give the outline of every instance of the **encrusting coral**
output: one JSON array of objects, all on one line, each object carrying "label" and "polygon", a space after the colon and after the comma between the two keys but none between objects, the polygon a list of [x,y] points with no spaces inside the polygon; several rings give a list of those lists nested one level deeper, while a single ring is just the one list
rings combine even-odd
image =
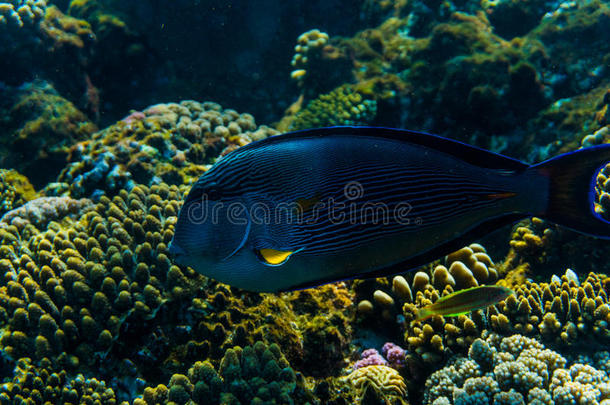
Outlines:
[{"label": "encrusting coral", "polygon": [[460,357],[444,368],[433,373],[427,380],[423,403],[429,405],[504,404],[542,404],[566,405],[577,404],[585,404],[597,405],[605,403],[610,399],[610,378],[607,373],[588,364],[574,363],[567,368],[567,360],[558,353],[546,348],[537,340],[520,335],[514,335],[502,338],[495,334],[491,334],[484,339],[476,339],[469,348],[468,357]]}]

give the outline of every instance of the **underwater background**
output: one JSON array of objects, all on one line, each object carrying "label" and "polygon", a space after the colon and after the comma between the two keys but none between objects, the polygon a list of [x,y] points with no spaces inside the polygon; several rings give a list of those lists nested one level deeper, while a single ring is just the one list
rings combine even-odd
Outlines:
[{"label": "underwater background", "polygon": [[[183,198],[197,178],[222,156],[250,142],[292,130],[337,125],[373,125],[428,131],[533,163],[586,146],[610,143],[610,2],[598,0],[333,0],[283,1],[173,0],[0,0],[0,404],[377,404],[475,405],[494,404],[610,404],[610,287],[609,242],[581,235],[536,218],[524,220],[426,266],[393,277],[347,281],[289,293],[258,294],[228,286],[171,262],[168,248]],[[413,323],[417,310],[462,287],[497,283],[512,288],[516,293],[493,307],[452,318],[435,317]],[[610,164],[597,175],[595,210],[610,219]]]}]

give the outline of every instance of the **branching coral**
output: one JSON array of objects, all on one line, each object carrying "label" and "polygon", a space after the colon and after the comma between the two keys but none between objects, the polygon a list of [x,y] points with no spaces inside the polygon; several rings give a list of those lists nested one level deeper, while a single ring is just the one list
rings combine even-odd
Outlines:
[{"label": "branching coral", "polygon": [[22,222],[16,223],[17,213],[11,216],[9,223],[0,230],[4,243],[0,252],[0,261],[4,276],[0,289],[0,318],[7,329],[0,340],[4,352],[13,360],[28,356],[39,362],[46,358],[70,371],[103,370],[102,364],[111,367],[104,361],[110,351],[133,352],[134,333],[146,327],[146,320],[153,319],[165,302],[180,300],[190,296],[197,276],[193,273],[185,273],[169,261],[167,250],[182,193],[175,187],[155,186],[151,189],[136,187],[129,193],[123,191],[111,200],[104,196],[93,210],[75,219],[59,218],[58,214],[69,215],[71,203],[80,204],[64,197],[67,205],[50,206],[52,217],[47,229],[36,230],[36,226],[44,225],[49,218],[41,222],[33,221],[22,226]]},{"label": "branching coral", "polygon": [[213,162],[221,153],[277,133],[266,126],[257,127],[252,116],[248,114],[240,114],[233,110],[221,108],[218,104],[206,102],[184,101],[178,105],[173,103],[154,105],[141,112],[135,111],[114,125],[93,135],[92,139],[78,144],[72,148],[70,163],[59,176],[60,181],[68,183],[73,196],[89,196],[97,190],[113,195],[122,189],[130,189],[135,183],[149,185],[163,182],[167,184],[188,184],[197,179],[206,169],[205,165]]},{"label": "branching coral", "polygon": [[22,205],[36,196],[35,190],[26,177],[13,170],[0,169],[0,218],[7,212]]},{"label": "branching coral", "polygon": [[576,363],[566,369],[567,360],[559,354],[546,348],[536,340],[519,335],[502,338],[492,333],[485,339],[476,339],[469,348],[468,358],[461,357],[448,366],[432,374],[426,382],[424,404],[436,405],[445,404],[462,405],[476,403],[491,403],[496,404],[515,403],[546,404],[565,405],[577,403],[599,404],[610,397],[610,378],[605,371],[596,369],[592,365]]},{"label": "branching coral", "polygon": [[297,113],[292,124],[291,129],[295,130],[327,126],[342,125],[363,125],[371,122],[375,117],[377,109],[377,105],[375,100],[364,97],[351,86],[345,85],[334,90],[327,94],[322,95],[309,103],[305,109]]},{"label": "branching coral", "polygon": [[607,297],[610,286],[610,277],[592,273],[579,285],[565,275],[558,281],[547,283],[535,283],[528,281],[520,285],[512,286],[516,294],[484,311],[478,311],[452,319],[435,316],[421,323],[411,323],[418,308],[435,300],[440,294],[430,286],[424,291],[417,294],[413,304],[404,304],[404,316],[408,326],[405,335],[409,351],[407,362],[413,365],[423,364],[436,365],[446,357],[448,348],[453,352],[465,352],[472,342],[480,336],[486,328],[504,335],[519,333],[545,340],[561,346],[574,345],[588,341],[600,343],[609,341],[610,333],[608,327],[610,319],[610,308]]}]

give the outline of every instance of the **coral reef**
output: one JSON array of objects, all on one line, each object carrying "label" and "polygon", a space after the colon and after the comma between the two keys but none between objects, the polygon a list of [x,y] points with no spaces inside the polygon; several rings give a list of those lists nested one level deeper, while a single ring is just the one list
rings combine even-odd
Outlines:
[{"label": "coral reef", "polygon": [[306,108],[296,114],[290,128],[296,130],[328,126],[343,125],[361,125],[370,124],[376,116],[377,104],[374,99],[370,99],[363,95],[351,86],[344,85],[311,101]]},{"label": "coral reef", "polygon": [[36,197],[36,192],[27,178],[14,170],[0,169],[0,218],[7,212],[22,205],[28,201]]},{"label": "coral reef", "polygon": [[0,403],[4,404],[27,403],[48,403],[53,404],[84,403],[113,405],[117,403],[114,391],[105,385],[104,381],[99,381],[94,378],[85,378],[81,373],[70,379],[65,370],[55,370],[49,359],[42,359],[39,367],[32,365],[30,358],[22,358],[17,363],[12,381],[0,385]]},{"label": "coral reef", "polygon": [[407,363],[414,367],[437,364],[445,359],[449,352],[464,353],[474,340],[480,337],[484,330],[488,329],[503,335],[518,333],[551,343],[558,347],[575,346],[585,344],[605,344],[610,338],[608,326],[610,310],[608,302],[608,293],[610,286],[610,278],[602,274],[591,273],[585,280],[577,284],[572,277],[565,275],[549,283],[535,283],[528,281],[512,286],[516,294],[484,311],[478,311],[452,319],[436,316],[425,322],[411,322],[415,317],[417,309],[434,301],[441,296],[439,292],[430,286],[417,294],[414,300],[415,304],[406,303],[403,308],[407,328],[404,336],[408,346]]},{"label": "coral reef", "polygon": [[70,147],[78,142],[88,139],[98,128],[72,103],[64,98],[47,82],[25,83],[18,88],[4,87],[0,86],[0,94],[2,98],[0,105],[0,131],[7,135],[0,137],[0,161],[2,165],[14,168],[25,175],[38,187],[54,180],[66,163]]},{"label": "coral reef", "polygon": [[[171,7],[158,1],[0,0],[0,165],[0,219],[0,384],[0,403],[273,404],[508,404],[610,404],[610,355],[602,350],[610,344],[610,284],[607,243],[575,234],[539,218],[528,219],[494,237],[466,247],[408,273],[378,279],[347,281],[305,290],[273,294],[256,294],[230,287],[172,263],[168,249],[181,203],[190,185],[216,161],[242,145],[286,131],[333,125],[379,125],[430,131],[532,162],[576,149],[610,142],[609,7],[606,1],[492,0],[480,1],[385,0],[284,2],[277,7],[260,7],[256,2],[178,1]],[[456,317],[414,320],[418,310],[459,289],[494,283],[511,287],[516,293],[496,305]],[[595,211],[610,220],[610,163],[597,175]],[[236,106],[236,111],[212,102],[155,103],[176,97],[203,97]],[[283,109],[286,116],[270,128],[256,123],[276,120]]]},{"label": "coral reef", "polygon": [[210,362],[196,362],[188,371],[188,375],[174,374],[171,378],[168,386],[160,385],[154,388],[145,388],[142,399],[135,399],[134,405],[151,405],[168,402],[179,404],[193,403],[200,404],[288,404],[297,403],[302,404],[313,403],[314,396],[305,386],[303,377],[294,372],[276,344],[268,346],[259,341],[252,346],[229,348],[221,361],[217,372]]},{"label": "coral reef", "polygon": [[185,299],[197,285],[192,282],[200,277],[172,265],[167,256],[167,247],[182,194],[176,187],[158,186],[148,189],[137,186],[129,194],[123,191],[112,200],[103,197],[93,210],[73,219],[67,217],[74,209],[91,204],[85,200],[80,202],[64,197],[43,200],[30,207],[24,206],[13,211],[1,230],[3,244],[0,254],[4,276],[0,290],[0,311],[5,330],[0,340],[5,354],[15,361],[23,357],[32,357],[37,364],[48,358],[53,366],[72,372],[78,370],[83,373],[94,370],[103,378],[104,364],[111,376],[113,364],[105,364],[110,351],[129,353],[134,350],[134,332],[146,327],[146,321],[155,317],[164,303]]},{"label": "coral reef", "polygon": [[67,217],[74,219],[78,218],[93,208],[93,202],[87,199],[75,200],[69,197],[43,197],[32,200],[19,207],[5,213],[0,219],[0,224],[6,229],[12,225],[21,231],[28,225],[33,225],[39,229],[45,229],[51,221],[60,221]]},{"label": "coral reef", "polygon": [[427,381],[423,403],[427,405],[452,404],[492,403],[494,404],[517,403],[566,405],[576,403],[599,404],[610,398],[610,378],[606,371],[595,368],[588,364],[574,363],[567,368],[567,360],[558,353],[546,348],[539,341],[519,335],[502,338],[491,333],[486,339],[476,339],[470,347],[467,358],[461,357],[442,369],[433,373]]},{"label": "coral reef", "polygon": [[384,365],[371,365],[359,368],[355,370],[344,378],[354,387],[361,398],[365,396],[365,392],[371,386],[375,390],[380,392],[383,396],[386,403],[395,403],[392,398],[406,399],[407,392],[406,385],[402,376],[394,369]]},{"label": "coral reef", "polygon": [[130,190],[135,184],[191,184],[206,170],[206,165],[214,162],[218,155],[248,143],[278,133],[272,129],[265,126],[257,127],[253,117],[248,114],[240,114],[233,110],[221,108],[218,104],[207,102],[184,101],[179,104],[172,103],[154,105],[141,112],[135,111],[117,123],[93,135],[89,140],[79,143],[72,147],[68,166],[59,174],[59,181],[68,184],[71,194],[77,197],[87,197],[104,193],[113,195],[124,189]]}]

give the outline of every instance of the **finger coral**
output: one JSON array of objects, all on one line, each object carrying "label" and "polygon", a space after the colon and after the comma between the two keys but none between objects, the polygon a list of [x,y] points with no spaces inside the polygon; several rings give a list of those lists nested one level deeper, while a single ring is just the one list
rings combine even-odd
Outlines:
[{"label": "finger coral", "polygon": [[313,394],[305,387],[302,376],[296,374],[289,364],[277,345],[266,346],[263,342],[258,342],[252,346],[230,348],[223,357],[217,371],[211,363],[198,361],[188,371],[188,375],[174,374],[171,378],[168,386],[162,385],[146,388],[142,398],[134,400],[134,405],[150,405],[169,402],[179,404],[193,403],[202,404],[275,404],[306,403],[313,400]]},{"label": "finger coral", "polygon": [[[0,311],[6,328],[0,342],[6,355],[15,361],[24,357],[32,357],[35,367],[46,358],[64,365],[68,371],[99,369],[109,352],[135,349],[128,344],[157,313],[165,302],[183,299],[196,284],[191,281],[198,278],[194,273],[185,273],[169,261],[167,250],[182,193],[178,188],[165,186],[134,187],[130,193],[123,191],[112,199],[102,197],[99,203],[76,218],[70,218],[72,206],[80,207],[81,202],[64,197],[47,197],[34,216],[28,204],[5,215],[6,221],[0,231],[5,242],[0,252],[4,277],[0,286]],[[91,205],[91,201],[83,200],[86,207]]]},{"label": "finger coral", "polygon": [[408,344],[407,361],[416,364],[435,365],[447,357],[447,348],[452,352],[463,353],[487,328],[502,335],[519,333],[553,343],[559,346],[570,346],[588,341],[607,342],[610,337],[608,327],[609,319],[608,289],[610,285],[610,278],[601,274],[590,273],[580,285],[565,275],[549,283],[535,283],[528,281],[512,287],[516,293],[503,301],[483,311],[477,311],[451,319],[435,316],[425,322],[410,322],[415,318],[418,307],[424,306],[437,299],[441,294],[430,286],[423,292],[417,294],[413,304],[406,303],[403,308],[406,325],[405,339]]}]

